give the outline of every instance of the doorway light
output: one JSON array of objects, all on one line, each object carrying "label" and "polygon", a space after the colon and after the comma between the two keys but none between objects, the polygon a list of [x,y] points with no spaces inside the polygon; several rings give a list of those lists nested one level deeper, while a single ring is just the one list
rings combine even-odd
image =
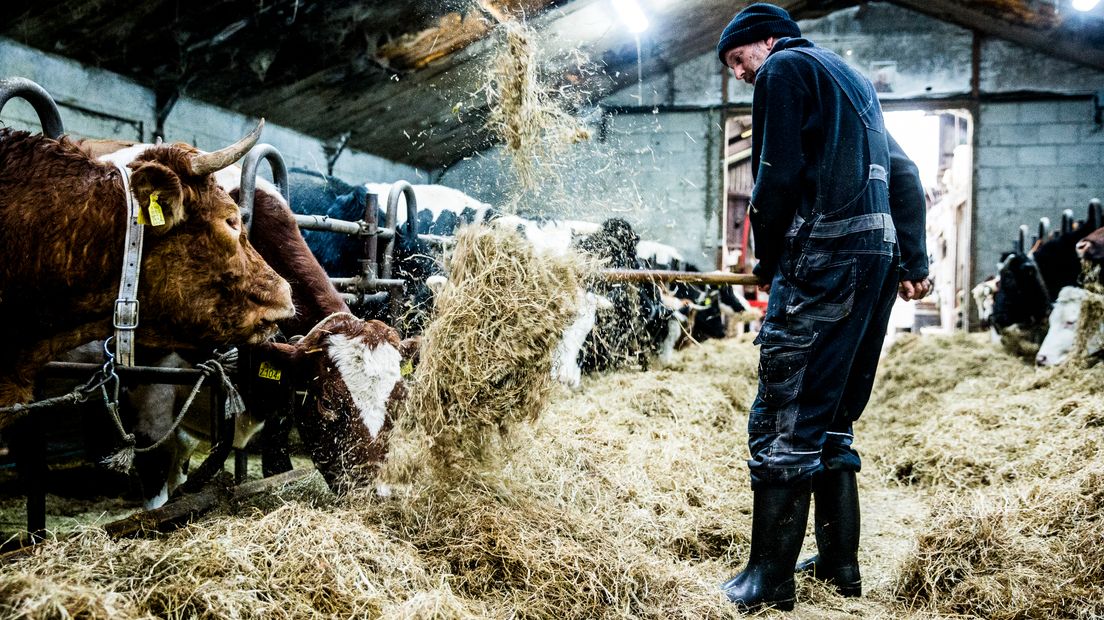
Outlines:
[{"label": "doorway light", "polygon": [[1079,11],[1086,12],[1091,10],[1096,7],[1100,0],[1073,0],[1072,3],[1073,8]]},{"label": "doorway light", "polygon": [[636,0],[611,0],[614,7],[629,31],[638,34],[647,30],[649,23],[646,16]]}]

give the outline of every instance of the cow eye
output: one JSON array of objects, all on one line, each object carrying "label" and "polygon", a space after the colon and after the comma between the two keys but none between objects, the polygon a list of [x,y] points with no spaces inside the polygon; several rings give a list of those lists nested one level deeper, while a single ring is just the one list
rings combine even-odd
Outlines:
[{"label": "cow eye", "polygon": [[240,219],[237,215],[229,217],[225,220],[228,226],[233,230],[238,231],[240,228]]}]

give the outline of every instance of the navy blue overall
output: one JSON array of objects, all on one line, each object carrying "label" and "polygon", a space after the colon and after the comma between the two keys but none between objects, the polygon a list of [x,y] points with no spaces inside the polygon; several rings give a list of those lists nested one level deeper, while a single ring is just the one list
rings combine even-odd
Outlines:
[{"label": "navy blue overall", "polygon": [[813,58],[832,77],[865,125],[865,143],[870,165],[865,179],[836,180],[835,188],[851,186],[857,191],[850,200],[815,201],[809,214],[799,212],[785,235],[763,325],[756,341],[760,346],[759,389],[750,412],[748,424],[752,486],[795,483],[809,478],[821,468],[858,472],[862,462],[854,449],[852,424],[867,405],[898,282],[899,251],[888,199],[889,149],[876,93],[869,83],[846,75],[847,68],[838,57],[812,46],[790,48]]}]

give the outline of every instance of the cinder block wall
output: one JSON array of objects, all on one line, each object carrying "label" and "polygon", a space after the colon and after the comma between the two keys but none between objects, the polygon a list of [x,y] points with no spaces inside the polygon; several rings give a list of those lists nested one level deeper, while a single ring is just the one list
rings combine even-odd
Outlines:
[{"label": "cinder block wall", "polygon": [[719,178],[717,112],[705,111],[663,114],[635,113],[610,114],[590,127],[592,140],[574,147],[569,155],[560,158],[537,189],[518,194],[509,157],[501,148],[491,149],[480,156],[458,163],[443,173],[439,182],[462,190],[494,205],[515,205],[520,215],[582,220],[599,223],[611,217],[625,218],[643,238],[676,246],[686,259],[705,269],[712,268],[718,227],[716,211]]},{"label": "cinder block wall", "polygon": [[[8,39],[0,38],[0,77],[25,77],[39,84],[48,91],[58,104],[66,133],[74,137],[103,138],[150,141],[155,127],[155,96],[151,90],[114,73],[84,66],[70,60],[28,48]],[[207,150],[220,148],[239,139],[255,126],[257,120],[182,96],[165,121],[165,140],[187,142]],[[333,174],[351,183],[388,182],[400,179],[423,183],[429,176],[419,169],[360,152],[346,151],[337,160]],[[280,151],[289,167],[298,166],[326,172],[326,160],[320,140],[268,122],[260,141],[274,145]],[[20,98],[6,104],[0,118],[5,126],[36,131],[40,130],[37,116],[32,108]],[[260,173],[268,176],[268,166],[261,166]]]},{"label": "cinder block wall", "polygon": [[1093,105],[1088,99],[1061,100],[981,104],[977,123],[978,138],[975,177],[977,191],[974,276],[976,281],[994,273],[1000,254],[1011,249],[1021,224],[1027,224],[1034,235],[1041,217],[1049,217],[1053,228],[1059,226],[1062,210],[1071,209],[1078,220],[1086,217],[1088,201],[1094,197],[1104,199],[1104,132],[1093,123]]}]

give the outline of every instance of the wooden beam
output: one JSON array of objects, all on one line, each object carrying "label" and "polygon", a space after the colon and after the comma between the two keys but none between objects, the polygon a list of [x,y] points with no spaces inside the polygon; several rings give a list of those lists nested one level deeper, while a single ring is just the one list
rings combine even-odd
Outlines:
[{"label": "wooden beam", "polygon": [[[1042,16],[1033,20],[1028,16],[1017,13],[1002,13],[998,16],[983,10],[980,3],[962,2],[958,0],[888,0],[890,3],[942,21],[980,32],[988,36],[1009,41],[1050,56],[1078,64],[1104,70],[1104,50],[1099,41],[1084,35],[1066,21],[1060,21]],[[1019,15],[1019,22],[1004,15]]]},{"label": "wooden beam", "polygon": [[104,525],[105,531],[113,537],[122,537],[136,535],[146,531],[167,531],[183,525],[196,516],[225,501],[239,501],[258,494],[271,492],[314,473],[314,468],[300,468],[258,480],[244,483],[228,490],[223,489],[215,485],[209,485],[198,492],[183,496],[159,508],[146,511],[140,511],[128,517]]}]

